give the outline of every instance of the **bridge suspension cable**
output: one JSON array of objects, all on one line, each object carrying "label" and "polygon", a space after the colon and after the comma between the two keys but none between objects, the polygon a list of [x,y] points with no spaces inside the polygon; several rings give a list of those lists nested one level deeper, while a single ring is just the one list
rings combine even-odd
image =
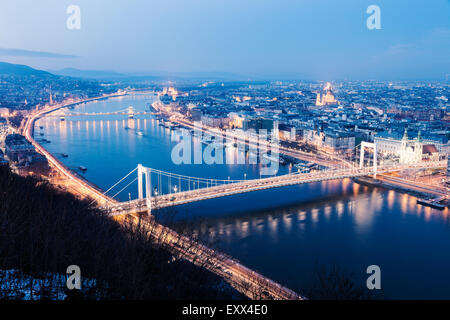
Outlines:
[{"label": "bridge suspension cable", "polygon": [[[107,190],[101,194],[104,195],[105,195],[119,184],[127,178],[133,173],[137,170],[137,167],[136,167],[117,182]],[[95,201],[94,199],[90,204],[90,205],[94,203]],[[113,199],[116,195],[112,197]],[[122,191],[123,191],[122,189],[119,193]]]},{"label": "bridge suspension cable", "polygon": [[222,183],[222,184],[233,183],[242,182],[246,180],[240,180],[220,179],[206,178],[196,177],[178,174],[172,173],[167,172],[151,168],[149,168],[151,172],[164,176],[172,178],[174,177],[177,178],[187,181],[194,181],[206,183],[211,183],[215,182],[215,184]]},{"label": "bridge suspension cable", "polygon": [[118,195],[123,191],[126,189],[132,184],[139,179],[138,178],[137,176],[135,179],[128,184],[114,195],[111,197],[114,198]]},{"label": "bridge suspension cable", "polygon": [[105,194],[109,192],[110,191],[124,180],[133,173],[137,170],[137,167],[136,167],[116,183],[106,191],[102,194]]}]

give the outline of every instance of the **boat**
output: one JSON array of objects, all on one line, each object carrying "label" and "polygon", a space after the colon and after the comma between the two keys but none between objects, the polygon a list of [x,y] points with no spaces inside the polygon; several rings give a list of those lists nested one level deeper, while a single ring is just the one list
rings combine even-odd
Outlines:
[{"label": "boat", "polygon": [[64,153],[63,153],[60,155],[64,158],[67,158],[68,156],[68,154]]},{"label": "boat", "polygon": [[79,169],[84,172],[87,171],[87,168],[83,166],[79,166]]},{"label": "boat", "polygon": [[144,135],[142,131],[138,130],[140,131],[137,131],[137,135],[142,136]]},{"label": "boat", "polygon": [[435,209],[442,210],[446,209],[445,208],[445,205],[441,204],[438,202],[432,199],[418,199],[417,202],[417,204],[421,204],[422,205],[431,207]]},{"label": "boat", "polygon": [[61,116],[60,119],[60,121],[65,121],[65,117]]}]

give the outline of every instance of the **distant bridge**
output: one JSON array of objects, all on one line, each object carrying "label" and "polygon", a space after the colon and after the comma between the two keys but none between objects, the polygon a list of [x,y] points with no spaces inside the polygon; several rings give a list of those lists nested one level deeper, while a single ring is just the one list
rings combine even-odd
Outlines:
[{"label": "distant bridge", "polygon": [[56,117],[63,118],[67,117],[86,116],[96,116],[117,115],[125,115],[129,116],[142,115],[154,115],[159,114],[158,112],[144,111],[138,111],[133,107],[131,106],[127,108],[122,110],[106,112],[95,113],[81,112],[59,113],[55,113],[47,115],[46,117]]}]

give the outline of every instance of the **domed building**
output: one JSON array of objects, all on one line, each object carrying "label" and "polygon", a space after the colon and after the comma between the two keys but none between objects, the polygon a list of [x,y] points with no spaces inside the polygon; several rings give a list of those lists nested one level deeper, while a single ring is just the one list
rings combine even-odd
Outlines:
[{"label": "domed building", "polygon": [[334,96],[332,91],[331,84],[328,82],[324,88],[322,93],[318,93],[317,95],[316,102],[316,106],[323,106],[335,104],[337,103],[337,101]]}]

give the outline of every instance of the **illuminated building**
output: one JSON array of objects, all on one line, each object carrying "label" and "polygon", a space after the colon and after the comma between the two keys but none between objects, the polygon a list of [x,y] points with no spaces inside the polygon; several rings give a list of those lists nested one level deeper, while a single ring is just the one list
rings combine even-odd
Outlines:
[{"label": "illuminated building", "polygon": [[332,92],[331,84],[329,83],[327,83],[323,90],[323,92],[317,94],[316,102],[316,106],[323,106],[327,105],[336,104],[337,102]]},{"label": "illuminated building", "polygon": [[0,117],[5,117],[9,116],[10,113],[9,108],[0,108]]},{"label": "illuminated building", "polygon": [[400,148],[398,152],[400,157],[400,163],[404,164],[413,163],[417,163],[423,161],[435,161],[439,160],[439,152],[436,147],[432,144],[424,144],[419,130],[417,138],[413,140],[409,140],[406,128],[403,137],[400,143]]}]

